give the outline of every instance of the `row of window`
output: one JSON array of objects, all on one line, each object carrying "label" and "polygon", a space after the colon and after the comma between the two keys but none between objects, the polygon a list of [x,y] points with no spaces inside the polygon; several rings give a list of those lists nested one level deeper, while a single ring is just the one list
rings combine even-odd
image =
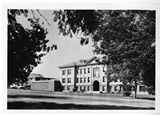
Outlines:
[{"label": "row of window", "polygon": [[[91,91],[91,86],[78,86],[78,90],[81,91]],[[106,86],[102,86],[102,91],[106,91]]]},{"label": "row of window", "polygon": [[78,70],[78,74],[82,74],[85,73],[83,74],[90,73],[90,68],[83,68],[85,69],[80,69]]},{"label": "row of window", "polygon": [[[85,69],[80,69],[78,70],[78,74],[82,74],[85,73],[83,74],[90,73],[90,68],[83,68]],[[62,75],[70,75],[71,73],[71,69],[66,69],[68,70],[62,70]]]},{"label": "row of window", "polygon": [[[91,82],[90,77],[86,78],[83,78],[81,77],[76,79],[76,83],[87,83],[88,82],[89,84],[90,80]],[[102,82],[106,82],[106,80],[105,75],[102,80]]]},{"label": "row of window", "polygon": [[[90,91],[91,90],[91,86],[78,86],[77,89],[78,87],[78,91]],[[67,91],[68,90],[71,90],[71,86],[66,86]]]},{"label": "row of window", "polygon": [[[62,78],[62,83],[67,83],[65,82],[70,83],[71,83],[71,78],[66,78],[68,79]],[[66,80],[67,80],[67,81],[66,82]]]},{"label": "row of window", "polygon": [[[90,77],[86,78],[79,77],[81,78],[76,78],[76,83],[90,83],[91,79],[90,81]],[[62,83],[71,83],[71,78],[62,78]],[[104,76],[102,81],[105,82],[106,82],[106,80]]]},{"label": "row of window", "polygon": [[89,86],[78,86],[78,90],[81,91],[90,91],[91,89],[91,87]]},{"label": "row of window", "polygon": [[[86,78],[76,78],[76,83],[87,83],[88,82],[89,84],[90,80],[90,77]],[[62,78],[62,83],[71,83],[71,78]]]},{"label": "row of window", "polygon": [[66,69],[68,70],[62,70],[62,75],[67,75],[65,74],[70,75],[71,73],[71,69]]},{"label": "row of window", "polygon": [[[91,91],[91,86],[78,86],[77,89],[78,87],[78,91]],[[102,91],[106,91],[106,86],[102,86]],[[69,90],[71,89],[71,86],[66,86],[66,89]]]},{"label": "row of window", "polygon": [[89,83],[91,81],[90,78],[91,77],[85,78],[79,77],[81,78],[78,78],[76,79],[76,83]]},{"label": "row of window", "polygon": [[[79,69],[78,72],[78,74],[84,74],[82,73],[86,74],[91,72],[90,68],[82,68],[84,69]],[[71,69],[66,69],[68,70],[62,70],[62,75],[70,75],[71,73]],[[99,67],[97,67],[93,68],[94,75],[96,71],[99,73]],[[104,66],[103,68],[103,72],[105,72],[106,71]]]}]

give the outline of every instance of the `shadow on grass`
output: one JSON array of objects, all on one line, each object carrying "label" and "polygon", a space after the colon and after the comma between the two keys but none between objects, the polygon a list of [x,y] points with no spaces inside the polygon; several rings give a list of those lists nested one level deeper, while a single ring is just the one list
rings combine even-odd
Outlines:
[{"label": "shadow on grass", "polygon": [[142,97],[138,97],[135,99],[140,99],[151,100],[155,100],[155,98]]},{"label": "shadow on grass", "polygon": [[59,97],[51,96],[47,96],[41,95],[43,96],[39,95],[8,95],[8,98],[41,98],[41,99],[46,98],[50,98],[54,99],[52,98],[61,99],[69,99],[69,97]]},{"label": "shadow on grass", "polygon": [[120,110],[124,110],[135,109],[142,110],[146,109],[148,110],[152,110],[155,108],[142,108],[136,107],[120,106],[115,106],[99,105],[88,105],[72,104],[63,104],[51,103],[41,102],[35,103],[27,102],[23,102],[19,101],[21,102],[8,102],[7,104],[7,108],[10,109],[76,109],[74,110],[82,109],[86,109],[91,110],[89,109],[95,110],[99,109],[100,110],[108,109],[113,110],[113,109]]}]

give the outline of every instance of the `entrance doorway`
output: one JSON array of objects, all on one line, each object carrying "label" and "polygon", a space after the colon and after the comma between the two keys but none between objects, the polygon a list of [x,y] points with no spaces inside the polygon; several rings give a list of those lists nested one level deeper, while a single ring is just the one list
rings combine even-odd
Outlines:
[{"label": "entrance doorway", "polygon": [[98,81],[94,81],[93,84],[93,91],[99,91],[99,82]]}]

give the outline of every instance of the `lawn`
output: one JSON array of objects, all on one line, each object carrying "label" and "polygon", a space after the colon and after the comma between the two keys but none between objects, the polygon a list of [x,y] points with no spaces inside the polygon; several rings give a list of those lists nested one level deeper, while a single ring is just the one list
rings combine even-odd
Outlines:
[{"label": "lawn", "polygon": [[[110,110],[114,109],[119,110],[126,110],[133,109],[138,110],[136,109],[142,110],[143,108],[143,110],[147,108],[145,108],[132,107],[124,106],[115,106],[99,105],[86,105],[70,104],[65,104],[49,103],[43,102],[33,103],[29,102],[31,103],[23,102],[8,102],[7,104],[7,108],[10,109],[71,109],[80,110],[78,109],[97,110],[97,109],[100,110],[108,109]],[[149,110],[154,110],[154,108],[148,108],[146,109]]]}]

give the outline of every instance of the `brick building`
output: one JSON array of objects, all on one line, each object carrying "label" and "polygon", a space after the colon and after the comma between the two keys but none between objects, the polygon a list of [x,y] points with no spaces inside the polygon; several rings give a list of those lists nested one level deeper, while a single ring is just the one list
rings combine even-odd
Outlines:
[{"label": "brick building", "polygon": [[[112,66],[102,64],[97,62],[98,58],[97,57],[93,57],[93,58],[86,60],[80,60],[76,62],[75,62],[60,66],[61,74],[60,72],[62,86],[64,87],[64,91],[70,92],[74,91],[81,92],[100,92],[107,93],[105,92],[112,93],[123,93],[123,89],[122,85],[123,85],[122,81],[118,78],[109,82],[107,82],[107,73],[112,70],[111,67]],[[145,87],[145,90],[141,90],[146,86],[142,83],[139,83],[137,87],[137,94],[148,94]],[[113,72],[112,74],[108,75],[111,77],[112,75],[115,76]]]},{"label": "brick building", "polygon": [[58,67],[61,69],[60,77],[61,75],[61,82],[64,87],[64,91],[74,91],[89,92],[93,92],[91,91],[98,92],[107,92],[107,78],[105,74],[106,69],[107,67],[103,64],[99,64],[97,61],[97,57],[93,57],[93,58],[86,60],[81,60],[77,62],[75,62]]}]

